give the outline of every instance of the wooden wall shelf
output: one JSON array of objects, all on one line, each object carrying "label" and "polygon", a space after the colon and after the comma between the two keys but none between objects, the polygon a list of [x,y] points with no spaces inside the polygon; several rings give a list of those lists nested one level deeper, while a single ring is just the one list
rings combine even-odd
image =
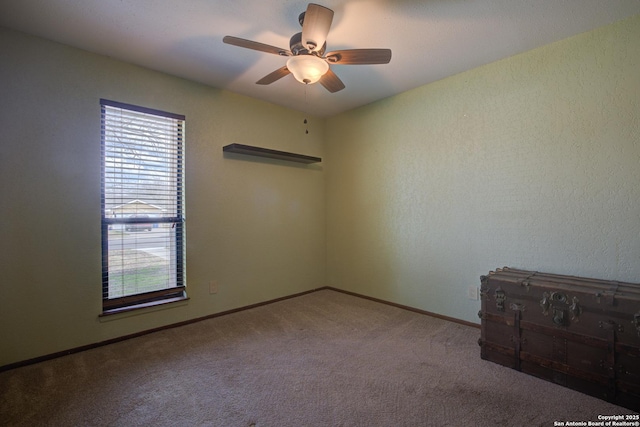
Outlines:
[{"label": "wooden wall shelf", "polygon": [[274,159],[290,161],[308,164],[321,162],[322,158],[299,154],[275,150],[253,146],[234,143],[223,147],[223,152],[234,153]]}]

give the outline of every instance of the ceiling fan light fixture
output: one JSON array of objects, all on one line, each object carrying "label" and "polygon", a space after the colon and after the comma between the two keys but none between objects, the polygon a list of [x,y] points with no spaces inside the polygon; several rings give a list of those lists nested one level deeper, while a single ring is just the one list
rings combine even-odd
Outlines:
[{"label": "ceiling fan light fixture", "polygon": [[288,69],[298,81],[304,84],[309,84],[316,83],[329,69],[329,64],[324,60],[314,55],[297,55],[289,58],[286,65]]},{"label": "ceiling fan light fixture", "polygon": [[329,52],[325,56],[327,36],[332,24],[334,12],[330,9],[314,3],[309,3],[306,10],[299,15],[298,20],[302,27],[302,31],[295,34],[290,38],[288,50],[254,41],[231,36],[225,36],[222,42],[232,45],[257,51],[289,57],[287,64],[268,74],[255,83],[261,85],[269,85],[286,76],[292,74],[297,81],[304,84],[312,84],[318,82],[332,94],[345,88],[344,84],[330,67],[331,64],[354,65],[388,64],[391,60],[391,49],[346,49]]}]

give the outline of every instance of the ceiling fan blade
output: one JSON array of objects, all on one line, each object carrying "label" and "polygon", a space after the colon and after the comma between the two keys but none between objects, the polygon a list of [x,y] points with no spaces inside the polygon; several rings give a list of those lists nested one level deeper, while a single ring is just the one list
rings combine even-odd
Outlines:
[{"label": "ceiling fan blade", "polygon": [[291,73],[290,72],[289,69],[285,66],[282,67],[267,75],[255,83],[262,85],[267,85],[272,83]]},{"label": "ceiling fan blade", "polygon": [[232,36],[226,36],[222,39],[224,43],[236,46],[250,49],[273,54],[284,56],[291,56],[292,54],[289,50],[253,41]]},{"label": "ceiling fan blade", "polygon": [[343,50],[333,51],[326,54],[326,59],[330,64],[349,65],[383,64],[389,63],[391,58],[391,49],[353,49],[351,50]]},{"label": "ceiling fan blade", "polygon": [[345,88],[344,84],[334,72],[330,69],[320,78],[319,83],[329,91],[329,92],[334,93],[339,91]]},{"label": "ceiling fan blade", "polygon": [[318,51],[322,49],[332,23],[334,12],[330,9],[310,2],[305,13],[302,28],[302,45],[310,51]]}]

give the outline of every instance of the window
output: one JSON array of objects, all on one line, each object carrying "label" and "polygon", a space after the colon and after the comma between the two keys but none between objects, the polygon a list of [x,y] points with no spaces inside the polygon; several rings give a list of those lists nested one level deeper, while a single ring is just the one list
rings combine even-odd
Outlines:
[{"label": "window", "polygon": [[102,115],[102,265],[103,313],[107,314],[152,305],[186,299],[185,287],[184,172],[184,116],[102,99],[100,103]]}]

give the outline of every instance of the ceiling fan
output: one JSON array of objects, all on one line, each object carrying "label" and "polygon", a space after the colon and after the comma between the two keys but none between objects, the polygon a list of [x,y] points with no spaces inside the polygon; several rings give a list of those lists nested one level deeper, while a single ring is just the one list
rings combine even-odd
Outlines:
[{"label": "ceiling fan", "polygon": [[268,85],[291,73],[302,84],[310,84],[318,82],[331,93],[337,92],[345,88],[344,84],[330,68],[329,64],[351,65],[388,64],[391,58],[391,49],[355,49],[331,51],[325,54],[326,48],[326,40],[333,18],[334,12],[330,9],[320,5],[310,3],[305,11],[300,14],[298,19],[303,31],[293,35],[290,39],[290,46],[289,50],[241,38],[230,36],[225,36],[222,41],[227,44],[273,54],[289,57],[286,65],[272,72],[255,83],[262,85]]}]

